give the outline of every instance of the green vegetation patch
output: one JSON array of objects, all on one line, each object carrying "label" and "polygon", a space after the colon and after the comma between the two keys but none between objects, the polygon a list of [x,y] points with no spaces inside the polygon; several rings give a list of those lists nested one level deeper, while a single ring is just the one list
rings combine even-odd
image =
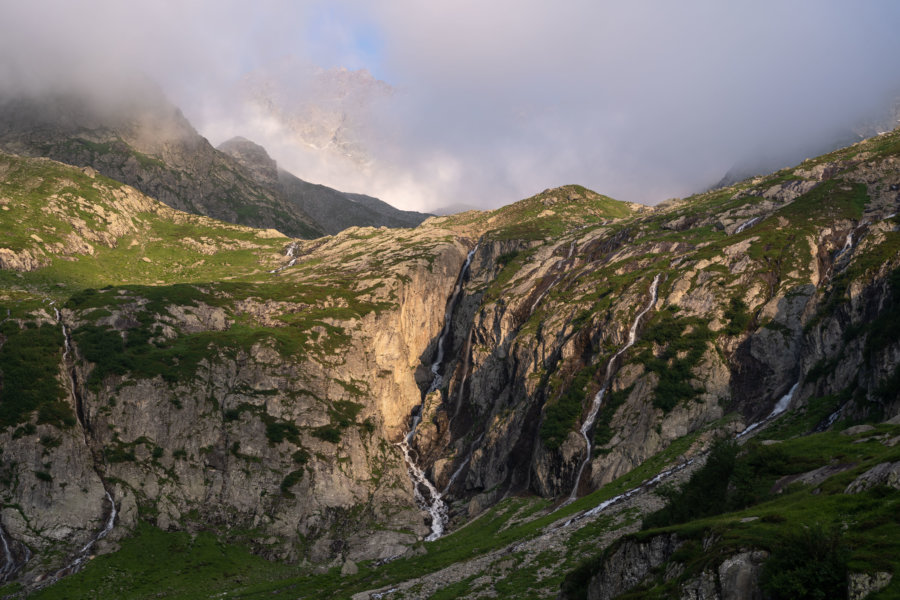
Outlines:
[{"label": "green vegetation patch", "polygon": [[693,370],[699,363],[707,349],[708,344],[714,337],[705,321],[696,317],[677,317],[677,307],[669,306],[655,313],[645,327],[642,339],[637,345],[641,350],[632,361],[643,364],[646,369],[656,374],[659,380],[653,398],[653,405],[667,412],[682,402],[696,398],[699,393],[690,382],[693,376]]},{"label": "green vegetation patch", "polygon": [[559,447],[574,428],[582,412],[587,387],[597,369],[597,365],[587,365],[577,372],[565,392],[557,400],[545,404],[543,419],[541,423],[540,432],[541,441],[547,449],[554,450]]},{"label": "green vegetation patch", "polygon": [[793,600],[799,598],[845,598],[847,588],[848,560],[850,550],[839,528],[826,529],[818,523],[812,526],[798,527],[781,533],[774,545],[771,555],[765,563],[760,582],[762,588],[772,600]]},{"label": "green vegetation patch", "polygon": [[64,341],[60,327],[44,323],[39,326],[27,320],[22,327],[16,321],[6,320],[0,324],[1,341],[0,354],[0,429],[17,425],[27,420],[34,411],[38,411],[38,422],[51,424],[60,427],[75,425],[75,417],[70,407],[64,400],[65,392],[58,378]]},{"label": "green vegetation patch", "polygon": [[120,551],[94,558],[84,570],[64,578],[54,585],[30,596],[36,600],[57,600],[83,598],[116,598],[122,600],[148,599],[161,597],[188,600],[207,598],[219,592],[236,588],[255,582],[262,582],[289,577],[297,572],[297,568],[268,561],[252,554],[244,547],[228,543],[205,530],[195,534],[184,532],[164,532],[143,522],[138,524],[135,536],[120,541]]},{"label": "green vegetation patch", "polygon": [[666,506],[644,518],[643,529],[663,527],[738,509],[759,502],[767,496],[769,490],[777,477],[802,471],[805,465],[801,463],[790,463],[786,454],[777,446],[754,446],[751,451],[738,458],[739,446],[731,440],[721,440],[714,444],[703,467],[694,472],[688,482],[678,490],[662,488],[661,492],[669,499]]},{"label": "green vegetation patch", "polygon": [[729,304],[724,313],[724,317],[727,323],[723,331],[728,335],[733,336],[742,334],[749,326],[752,319],[745,302],[737,296],[729,300]]},{"label": "green vegetation patch", "polygon": [[[900,426],[877,425],[875,431],[851,436],[830,432],[810,435],[767,446],[752,440],[742,449],[730,441],[719,441],[711,452],[708,464],[697,471],[681,489],[663,488],[659,491],[670,499],[665,508],[645,518],[643,531],[620,541],[584,562],[563,584],[575,590],[573,597],[583,597],[584,585],[608,555],[628,539],[643,541],[662,533],[675,533],[684,544],[652,577],[650,583],[632,590],[622,598],[677,598],[683,584],[708,569],[716,569],[723,559],[748,549],[759,549],[771,552],[761,582],[770,597],[803,597],[820,598],[843,597],[846,591],[846,572],[898,572],[900,565],[900,495],[893,489],[879,485],[860,493],[843,493],[850,482],[877,464],[900,460],[900,449],[884,445],[879,439],[900,434]],[[839,467],[831,477],[812,485],[777,481],[785,476],[805,473],[827,466]],[[900,582],[892,582],[888,588],[872,598],[894,598],[900,594]],[[667,579],[663,574],[672,572],[675,562],[681,574]]]},{"label": "green vegetation patch", "polygon": [[612,199],[577,185],[568,185],[558,188],[552,189],[480,216],[481,220],[490,219],[490,224],[494,227],[484,235],[487,239],[500,241],[511,240],[539,240],[558,237],[575,226],[597,224],[613,219],[629,217],[634,211],[629,204]]}]

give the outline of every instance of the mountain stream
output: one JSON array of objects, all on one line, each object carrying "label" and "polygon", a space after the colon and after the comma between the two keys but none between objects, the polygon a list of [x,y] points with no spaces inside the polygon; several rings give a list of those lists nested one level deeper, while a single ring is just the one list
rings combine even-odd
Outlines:
[{"label": "mountain stream", "polygon": [[443,383],[442,369],[444,360],[446,342],[451,332],[452,320],[472,259],[478,247],[477,245],[468,254],[465,262],[459,273],[454,289],[447,304],[443,328],[438,339],[436,357],[431,366],[432,380],[425,393],[421,404],[413,411],[410,430],[398,445],[403,453],[413,485],[416,501],[432,515],[431,532],[425,539],[429,541],[436,540],[443,535],[448,519],[448,508],[442,499],[442,495],[427,477],[423,468],[418,465],[411,445],[418,425],[421,421],[425,398],[432,392],[439,389]]},{"label": "mountain stream", "polygon": [[650,288],[651,299],[647,306],[637,314],[631,326],[626,344],[611,358],[607,365],[605,381],[603,386],[594,396],[589,414],[582,425],[580,431],[586,443],[586,455],[578,470],[570,496],[569,501],[576,499],[579,484],[584,470],[591,460],[592,452],[592,445],[589,434],[601,406],[604,395],[610,384],[616,360],[636,342],[637,332],[640,322],[644,315],[652,309],[657,300],[657,292],[660,274],[656,274]]}]

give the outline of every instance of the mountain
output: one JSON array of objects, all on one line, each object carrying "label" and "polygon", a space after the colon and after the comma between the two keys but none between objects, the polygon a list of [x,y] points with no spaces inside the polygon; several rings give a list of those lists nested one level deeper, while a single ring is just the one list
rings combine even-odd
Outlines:
[{"label": "mountain", "polygon": [[349,227],[360,226],[415,227],[431,215],[412,211],[402,211],[381,200],[360,194],[344,193],[325,186],[306,182],[286,171],[277,168],[277,164],[268,155],[264,148],[244,138],[236,137],[221,144],[218,149],[234,158],[252,172],[255,179],[292,204],[305,214],[310,215],[326,234],[335,234]]},{"label": "mountain", "polygon": [[352,70],[341,68],[322,69],[289,57],[248,73],[242,80],[235,93],[235,101],[253,116],[277,125],[279,131],[298,146],[331,162],[344,162],[356,169],[370,163],[377,142],[376,133],[377,107],[392,98],[395,91],[388,83],[377,79],[366,69]]},{"label": "mountain", "polygon": [[103,175],[42,159],[0,155],[0,335],[0,547],[0,594],[47,598],[114,597],[408,597],[756,597],[852,590],[853,597],[894,598],[900,589],[900,493],[897,482],[900,397],[900,131],[894,131],[784,170],[654,208],[621,202],[576,185],[550,189],[498,210],[432,218],[412,230],[352,227],[332,236],[306,241],[181,213]]},{"label": "mountain", "polygon": [[[102,174],[132,186],[174,208],[235,223],[278,230],[295,237],[313,238],[354,225],[403,227],[416,226],[429,215],[399,210],[374,198],[361,201],[354,195],[304,182],[286,172],[280,172],[261,146],[244,153],[237,147],[253,143],[237,138],[216,149],[197,133],[176,107],[172,106],[154,84],[138,78],[127,96],[111,100],[72,90],[28,96],[0,94],[0,149],[19,155],[50,158],[79,167],[90,166]],[[252,153],[262,151],[263,159]]]}]

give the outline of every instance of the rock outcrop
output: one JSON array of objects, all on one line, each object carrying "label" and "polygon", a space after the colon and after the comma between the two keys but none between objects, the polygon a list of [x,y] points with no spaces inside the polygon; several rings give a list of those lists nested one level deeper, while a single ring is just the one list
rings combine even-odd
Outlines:
[{"label": "rock outcrop", "polygon": [[590,581],[587,596],[588,600],[610,600],[632,589],[644,581],[653,570],[669,560],[681,544],[677,536],[656,536],[644,542],[629,540],[619,545],[611,551],[599,571]]}]

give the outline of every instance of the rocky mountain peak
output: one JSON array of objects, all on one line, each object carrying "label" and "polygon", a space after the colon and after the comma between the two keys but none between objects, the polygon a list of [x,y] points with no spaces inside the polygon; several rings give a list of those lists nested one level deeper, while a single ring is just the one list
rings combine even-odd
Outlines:
[{"label": "rocky mountain peak", "polygon": [[232,157],[252,173],[255,179],[269,185],[277,185],[278,179],[278,170],[276,161],[270,157],[264,147],[240,136],[236,136],[220,144],[217,149]]}]

